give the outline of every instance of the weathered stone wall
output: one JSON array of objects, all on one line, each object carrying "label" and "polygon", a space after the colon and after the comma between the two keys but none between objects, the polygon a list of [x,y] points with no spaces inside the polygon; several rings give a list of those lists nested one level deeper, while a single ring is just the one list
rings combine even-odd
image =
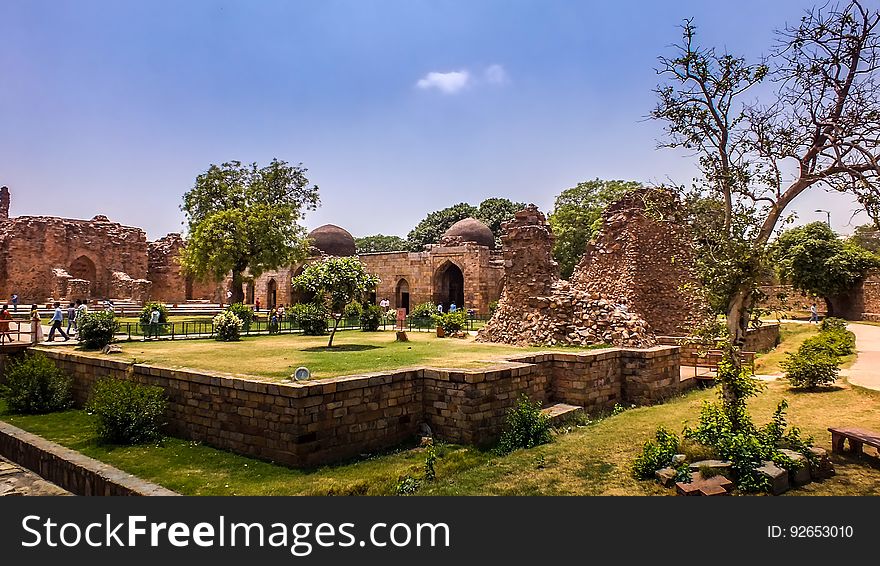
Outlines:
[{"label": "weathered stone wall", "polygon": [[160,239],[149,243],[148,256],[148,278],[152,283],[150,299],[167,303],[181,303],[186,301],[186,277],[182,272],[178,259],[185,243],[181,235],[176,233],[171,233]]},{"label": "weathered stone wall", "polygon": [[628,309],[641,315],[657,334],[687,335],[700,315],[694,291],[699,285],[693,271],[692,243],[679,216],[680,204],[671,192],[659,189],[645,189],[632,192],[606,209],[602,216],[602,228],[589,244],[571,279],[573,287],[606,297],[616,302],[625,302]]},{"label": "weathered stone wall", "polygon": [[10,193],[8,187],[4,186],[0,188],[0,222],[7,220],[9,217],[10,197]]},{"label": "weathered stone wall", "polygon": [[661,346],[645,350],[609,349],[570,354],[541,353],[518,356],[496,367],[470,370],[412,368],[374,374],[292,383],[275,383],[148,366],[46,348],[39,349],[73,379],[74,398],[82,405],[96,379],[107,376],[163,387],[168,397],[169,433],[243,454],[296,466],[314,466],[393,446],[414,436],[425,421],[441,440],[487,445],[498,437],[507,413],[522,393],[542,402],[562,402],[582,406],[590,410],[607,409],[617,403],[645,404],[660,401],[679,391],[678,347]]},{"label": "weathered stone wall", "polygon": [[497,310],[484,328],[478,333],[478,340],[483,341],[522,344],[557,344],[586,345],[604,343],[620,346],[648,347],[654,345],[653,332],[645,320],[616,301],[603,298],[559,279],[557,264],[552,258],[553,235],[544,215],[533,205],[529,205],[504,225],[502,240],[505,273],[504,286]]},{"label": "weathered stone wall", "polygon": [[[147,240],[143,230],[114,223],[100,216],[88,221],[45,217],[23,216],[0,223],[0,297],[18,293],[22,303],[35,302],[42,303],[49,299],[110,298],[114,272],[126,273],[131,279],[145,279],[147,274]],[[55,296],[59,287],[53,269],[65,270],[72,279],[68,283],[68,297]],[[73,278],[90,281],[86,289],[77,288],[73,297],[70,287]]]}]

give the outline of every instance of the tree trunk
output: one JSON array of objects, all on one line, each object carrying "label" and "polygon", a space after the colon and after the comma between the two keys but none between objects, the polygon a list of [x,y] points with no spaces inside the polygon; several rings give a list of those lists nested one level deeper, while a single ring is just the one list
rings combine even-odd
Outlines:
[{"label": "tree trunk", "polygon": [[823,297],[826,307],[826,317],[838,316],[837,310],[836,310],[833,302],[827,297]]},{"label": "tree trunk", "polygon": [[341,317],[342,319],[342,315],[338,316],[334,315],[334,326],[331,332],[331,333],[328,344],[328,348],[332,346],[333,340],[339,324]]},{"label": "tree trunk", "polygon": [[230,290],[232,294],[229,300],[230,304],[240,303],[244,303],[244,279],[242,271],[234,271],[233,273],[231,286]]}]

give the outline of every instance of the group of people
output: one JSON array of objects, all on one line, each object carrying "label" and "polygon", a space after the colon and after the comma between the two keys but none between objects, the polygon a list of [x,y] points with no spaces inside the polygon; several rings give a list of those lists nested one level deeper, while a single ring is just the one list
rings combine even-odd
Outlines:
[{"label": "group of people", "polygon": [[[54,341],[56,332],[67,342],[77,331],[77,323],[88,310],[87,302],[80,300],[68,304],[66,311],[61,307],[61,303],[57,301],[53,304],[54,311],[50,323],[50,330],[46,340],[50,342]],[[30,343],[39,343],[44,341],[44,334],[38,304],[32,304],[29,317],[30,327]],[[4,304],[0,313],[0,341],[15,341],[12,335],[11,325],[13,317],[9,310],[9,304]],[[12,298],[13,312],[17,310],[18,296],[14,294]],[[65,320],[67,321],[66,332],[62,326]]]}]

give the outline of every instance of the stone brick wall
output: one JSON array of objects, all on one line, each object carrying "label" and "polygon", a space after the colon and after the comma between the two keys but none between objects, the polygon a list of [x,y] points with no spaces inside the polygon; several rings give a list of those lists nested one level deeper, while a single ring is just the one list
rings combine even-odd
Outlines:
[{"label": "stone brick wall", "polygon": [[[96,217],[91,220],[75,220],[47,217],[23,216],[0,222],[0,297],[18,293],[22,303],[43,302],[50,298],[61,299],[90,298],[102,299],[110,297],[114,272],[123,272],[133,279],[145,279],[147,274],[147,240],[143,230],[108,221],[105,217]],[[86,289],[77,289],[78,296],[59,297],[54,295],[58,288],[53,269],[65,270],[72,279],[82,279],[90,281]],[[68,285],[68,295],[72,291]]]},{"label": "stone brick wall", "polygon": [[48,348],[39,349],[73,379],[75,400],[82,405],[96,379],[106,376],[160,386],[167,392],[169,433],[228,450],[297,467],[321,465],[392,446],[416,436],[421,422],[426,422],[442,440],[487,445],[499,436],[507,413],[522,393],[542,402],[566,402],[593,410],[606,409],[617,403],[654,403],[679,391],[678,347],[661,346],[645,350],[609,349],[572,354],[542,353],[519,356],[496,367],[470,370],[411,368],[372,374],[293,383],[274,383],[129,363]]},{"label": "stone brick wall", "polygon": [[652,331],[645,320],[618,302],[600,297],[559,279],[557,264],[552,258],[553,235],[544,215],[533,205],[529,205],[503,226],[502,245],[504,257],[505,281],[500,301],[494,315],[478,335],[478,341],[548,345],[564,344],[585,345],[601,343],[632,347],[648,347],[655,344]]},{"label": "stone brick wall", "polygon": [[677,218],[680,204],[671,192],[658,189],[646,189],[632,192],[606,209],[602,216],[602,227],[593,239],[571,277],[572,286],[625,303],[630,310],[642,316],[656,333],[676,335],[688,333],[699,316],[698,304],[693,289],[698,288],[698,282],[693,272],[693,258],[692,245],[683,222]]},{"label": "stone brick wall", "polygon": [[153,283],[150,292],[150,299],[173,304],[186,302],[186,277],[182,272],[178,259],[185,242],[181,235],[176,233],[171,233],[160,239],[149,243],[148,256],[148,279]]}]

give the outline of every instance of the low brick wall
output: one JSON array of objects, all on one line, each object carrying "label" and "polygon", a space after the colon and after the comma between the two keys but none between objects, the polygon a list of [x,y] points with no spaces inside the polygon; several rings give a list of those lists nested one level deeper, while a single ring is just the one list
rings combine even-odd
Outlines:
[{"label": "low brick wall", "polygon": [[27,432],[4,422],[0,422],[0,454],[19,465],[29,469],[44,478],[77,495],[138,496],[170,496],[179,494],[136,477],[96,460]]},{"label": "low brick wall", "polygon": [[[748,330],[743,347],[743,351],[756,352],[768,352],[778,345],[780,340],[780,324],[764,324],[758,328]],[[667,345],[676,345],[680,347],[679,360],[682,366],[694,366],[698,358],[703,358],[707,349],[711,349],[715,346],[707,343],[691,342],[687,337],[677,336],[658,336],[657,339],[660,344]]]},{"label": "low brick wall", "polygon": [[541,353],[515,357],[494,367],[469,370],[429,368],[406,368],[394,371],[301,382],[275,383],[182,370],[173,370],[44,348],[40,350],[73,379],[75,402],[84,403],[96,379],[110,377],[163,387],[168,397],[168,432],[175,436],[197,440],[216,447],[297,467],[315,466],[394,446],[417,435],[421,421],[429,425],[438,438],[457,443],[486,444],[495,441],[502,428],[508,411],[522,394],[544,403],[561,402],[583,406],[588,410],[607,409],[618,403],[652,404],[680,391],[678,347],[662,346],[645,350],[607,349],[578,353]]}]

